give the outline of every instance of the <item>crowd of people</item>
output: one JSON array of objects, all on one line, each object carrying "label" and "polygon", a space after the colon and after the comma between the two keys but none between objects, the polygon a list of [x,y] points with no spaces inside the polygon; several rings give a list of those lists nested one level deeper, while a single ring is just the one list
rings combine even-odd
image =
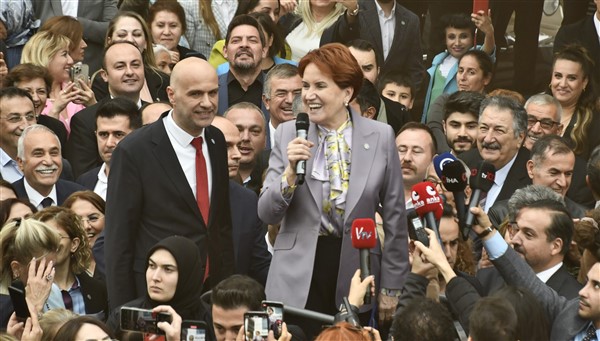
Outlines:
[{"label": "crowd of people", "polygon": [[[0,335],[13,340],[201,340],[219,340],[507,340],[600,340],[600,0],[564,0],[565,19],[555,38],[551,77],[544,80],[534,72],[543,1],[489,1],[489,8],[473,8],[461,2],[382,0],[97,0],[73,1],[13,0],[0,2]],[[515,11],[514,85],[492,90],[497,61],[504,57],[506,25]],[[281,302],[285,314],[262,333],[256,311],[272,312]],[[153,320],[136,321],[129,314],[144,309]],[[548,84],[548,88],[536,89],[536,81]]]}]

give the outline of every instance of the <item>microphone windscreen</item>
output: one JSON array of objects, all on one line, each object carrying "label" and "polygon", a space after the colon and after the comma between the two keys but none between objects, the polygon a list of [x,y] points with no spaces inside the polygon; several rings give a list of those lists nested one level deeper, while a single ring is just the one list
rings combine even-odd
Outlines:
[{"label": "microphone windscreen", "polygon": [[376,229],[374,220],[369,218],[362,218],[358,219],[355,219],[352,224],[351,238],[353,247],[359,249],[369,249],[375,247],[377,242]]},{"label": "microphone windscreen", "polygon": [[464,191],[468,183],[467,178],[467,171],[464,166],[462,162],[458,160],[454,160],[445,164],[442,170],[442,175],[440,178],[444,185],[447,190],[451,192],[459,192]]},{"label": "microphone windscreen", "polygon": [[308,114],[306,113],[298,113],[295,124],[296,126],[296,130],[308,130],[309,128],[309,121]]},{"label": "microphone windscreen", "polygon": [[415,210],[420,217],[424,217],[427,213],[432,212],[437,220],[441,218],[443,211],[443,206],[441,198],[437,192],[433,183],[426,181],[417,184],[412,187],[411,197]]},{"label": "microphone windscreen", "polygon": [[444,152],[444,153],[434,156],[433,160],[432,160],[436,174],[437,174],[438,178],[441,178],[443,169],[444,169],[445,165],[451,162],[456,160],[455,156],[448,152]]},{"label": "microphone windscreen", "polygon": [[476,168],[471,169],[471,173],[469,181],[470,186],[472,190],[478,189],[484,192],[488,192],[494,184],[496,168],[492,164],[485,161],[481,161]]}]

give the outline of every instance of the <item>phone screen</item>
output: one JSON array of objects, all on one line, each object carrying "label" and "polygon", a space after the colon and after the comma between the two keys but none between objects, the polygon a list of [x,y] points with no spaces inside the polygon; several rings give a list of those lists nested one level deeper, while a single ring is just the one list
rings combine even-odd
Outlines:
[{"label": "phone screen", "polygon": [[121,329],[130,331],[163,335],[164,333],[161,329],[157,327],[157,322],[164,321],[171,322],[171,317],[169,314],[161,313],[156,314],[149,310],[127,307],[121,307]]},{"label": "phone screen", "polygon": [[264,309],[268,316],[268,328],[274,332],[275,339],[279,339],[282,333],[283,313],[284,313],[283,304],[279,302],[275,302],[263,301],[262,304]]},{"label": "phone screen", "polygon": [[201,321],[183,321],[181,328],[181,341],[206,341],[206,334],[207,326],[205,322]]},{"label": "phone screen", "polygon": [[246,312],[244,318],[244,330],[246,334],[246,341],[266,341],[268,334],[268,317],[267,313],[263,312]]}]

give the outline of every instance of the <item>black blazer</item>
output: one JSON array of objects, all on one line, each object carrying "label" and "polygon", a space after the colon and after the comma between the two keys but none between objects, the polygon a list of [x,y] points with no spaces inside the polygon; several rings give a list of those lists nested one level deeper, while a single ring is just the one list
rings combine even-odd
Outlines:
[{"label": "black blazer", "polygon": [[98,179],[98,174],[100,170],[101,166],[94,168],[78,177],[76,181],[77,183],[90,190],[93,191],[97,183]]},{"label": "black blazer", "polygon": [[[516,190],[531,184],[531,180],[528,175],[526,165],[529,159],[530,151],[524,147],[521,147],[518,152],[517,156],[511,168],[508,173],[507,177],[495,202],[509,199]],[[475,148],[460,154],[458,157],[466,163],[469,168],[475,168],[479,162],[483,160],[477,148]]]},{"label": "black blazer", "polygon": [[235,269],[235,273],[247,275],[255,279],[264,286],[266,281],[271,260],[271,255],[268,251],[265,239],[266,230],[257,213],[258,198],[255,193],[235,182],[230,180],[229,185],[232,222],[233,245],[234,247],[236,264]]},{"label": "black blazer", "polygon": [[206,290],[234,272],[234,256],[232,236],[226,142],[221,131],[211,126],[204,129],[212,167],[212,187],[208,229],[205,224],[192,191],[179,164],[178,158],[171,144],[162,119],[154,123],[136,130],[119,143],[112,156],[107,197],[105,243],[106,276],[110,308],[116,307],[145,294],[146,290],[145,278],[146,256],[149,249],[159,241],[169,236],[178,235],[189,238],[196,242],[202,253],[210,256],[210,283],[205,283]]},{"label": "black blazer", "polygon": [[344,14],[338,20],[324,32],[323,37],[331,36],[332,40],[321,39],[321,46],[327,43],[334,42],[346,43],[355,39],[363,39],[372,43],[375,47],[378,65],[380,66],[380,75],[393,71],[409,74],[418,90],[425,74],[425,68],[422,61],[423,57],[420,41],[420,22],[417,16],[397,2],[395,12],[396,22],[394,36],[387,58],[383,60],[382,34],[379,22],[375,0],[365,0],[360,2],[360,9],[357,24],[349,25]]},{"label": "black blazer", "polygon": [[[87,189],[82,186],[73,182],[59,179],[57,183],[55,184],[56,188],[57,200],[57,206],[63,205],[62,204],[73,192],[85,190]],[[18,198],[29,199],[24,184],[24,177],[17,181],[12,184],[15,189]]]},{"label": "black blazer", "polygon": [[65,125],[59,120],[50,116],[46,115],[39,115],[37,119],[37,123],[45,126],[52,130],[57,136],[63,148],[66,146],[68,135]]},{"label": "black blazer", "polygon": [[81,291],[83,295],[84,299],[86,315],[92,314],[104,321],[108,318],[108,298],[105,284],[98,280],[91,277],[86,273],[77,274],[77,278],[79,279]]}]

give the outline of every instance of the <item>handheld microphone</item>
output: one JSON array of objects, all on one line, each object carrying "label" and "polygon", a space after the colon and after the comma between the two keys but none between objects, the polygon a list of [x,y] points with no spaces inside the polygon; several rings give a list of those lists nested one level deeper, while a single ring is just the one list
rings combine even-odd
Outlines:
[{"label": "handheld microphone", "polygon": [[442,177],[442,172],[446,164],[447,164],[456,160],[455,156],[448,152],[444,152],[444,153],[434,156],[432,161],[434,166],[434,169],[437,175],[440,180]]},{"label": "handheld microphone", "polygon": [[463,240],[467,240],[470,228],[465,226],[465,196],[464,191],[468,183],[467,180],[467,172],[463,164],[460,160],[456,160],[443,165],[441,180],[447,190],[453,193],[454,199],[456,206],[459,223],[459,225],[462,229]]},{"label": "handheld microphone", "polygon": [[[297,115],[295,126],[296,124],[296,137],[298,137],[306,140],[309,127],[309,121],[308,114],[302,112]],[[304,183],[306,171],[306,160],[299,160],[296,165],[296,171],[298,182],[297,180],[298,185],[302,185]]]},{"label": "handheld microphone", "polygon": [[412,192],[411,198],[416,212],[422,219],[424,216],[427,227],[434,231],[440,242],[440,245],[442,245],[437,222],[441,217],[443,213],[443,206],[441,198],[437,192],[433,183],[426,181],[414,185],[411,190]]},{"label": "handheld microphone", "polygon": [[475,216],[470,212],[470,208],[475,207],[479,204],[481,194],[486,193],[490,190],[494,183],[496,169],[493,165],[485,161],[481,161],[476,168],[471,169],[471,173],[469,181],[472,193],[469,205],[469,209],[467,212],[465,223],[465,228],[470,229],[474,222]]},{"label": "handheld microphone", "polygon": [[[371,274],[370,267],[370,259],[369,250],[377,245],[377,238],[375,224],[374,220],[369,218],[360,218],[354,220],[352,224],[351,237],[353,247],[360,250],[360,258],[361,280],[363,280]],[[371,291],[369,287],[365,293],[364,304],[371,304]]]}]

